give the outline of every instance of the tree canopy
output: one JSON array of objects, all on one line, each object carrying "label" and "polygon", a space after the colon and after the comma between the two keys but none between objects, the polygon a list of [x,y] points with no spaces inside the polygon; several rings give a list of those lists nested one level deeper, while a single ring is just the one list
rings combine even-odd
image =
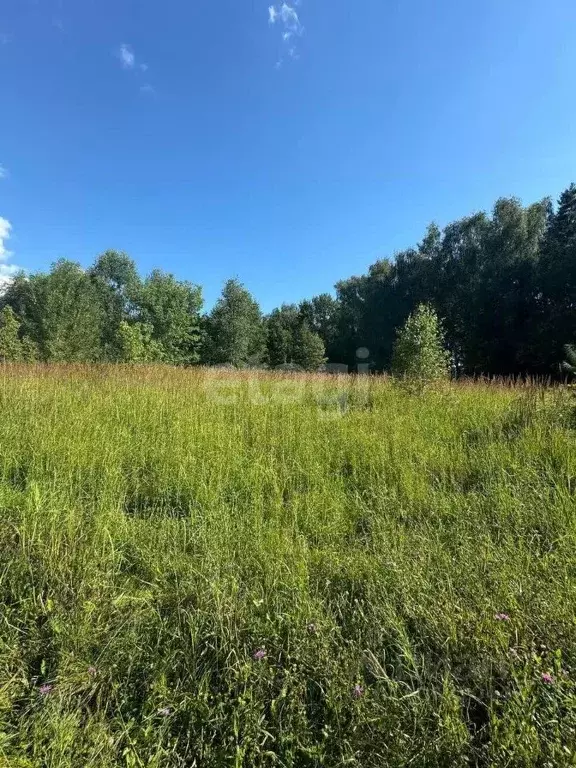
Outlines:
[{"label": "tree canopy", "polygon": [[265,316],[255,298],[236,278],[227,281],[215,306],[203,316],[201,287],[159,270],[141,278],[131,257],[119,251],[105,251],[88,270],[73,261],[58,260],[48,272],[16,275],[0,297],[1,315],[0,332],[2,359],[35,359],[48,362],[162,362],[175,365],[210,364],[241,366],[262,365],[297,365],[313,371],[324,362],[383,372],[391,369],[398,331],[421,304],[426,306],[438,316],[455,373],[469,375],[562,375],[566,346],[576,344],[576,185],[569,186],[554,206],[548,198],[525,207],[515,198],[497,199],[491,213],[477,212],[441,227],[431,223],[419,244],[371,264],[365,273],[338,281],[334,295],[324,293],[296,304],[284,304]]}]

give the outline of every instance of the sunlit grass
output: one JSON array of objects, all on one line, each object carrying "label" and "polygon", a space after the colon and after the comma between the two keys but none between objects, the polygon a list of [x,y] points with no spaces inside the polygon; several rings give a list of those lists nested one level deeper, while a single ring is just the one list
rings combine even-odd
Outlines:
[{"label": "sunlit grass", "polygon": [[6,367],[0,373],[0,767],[189,766],[551,766],[576,765],[576,519],[575,514],[576,456],[572,395],[567,390],[480,384],[454,385],[414,395],[384,379],[242,373],[160,368]]}]

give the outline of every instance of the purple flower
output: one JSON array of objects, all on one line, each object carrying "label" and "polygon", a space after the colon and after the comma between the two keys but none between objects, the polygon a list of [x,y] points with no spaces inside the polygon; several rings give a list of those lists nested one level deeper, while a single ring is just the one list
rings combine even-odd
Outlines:
[{"label": "purple flower", "polygon": [[95,677],[97,674],[97,668],[94,666],[89,666],[87,671],[90,676]]},{"label": "purple flower", "polygon": [[553,684],[554,680],[552,675],[549,673],[542,673],[541,678],[544,683],[549,684]]},{"label": "purple flower", "polygon": [[267,655],[267,653],[265,649],[261,648],[256,651],[253,655],[253,659],[257,661],[260,661],[264,659]]},{"label": "purple flower", "polygon": [[502,621],[507,622],[505,621],[510,621],[510,616],[506,613],[498,613],[494,615],[494,619],[497,621]]},{"label": "purple flower", "polygon": [[51,693],[53,689],[53,685],[49,684],[43,684],[39,689],[39,693],[43,696],[47,696]]},{"label": "purple flower", "polygon": [[362,697],[364,693],[364,689],[360,684],[356,684],[353,689],[352,693],[353,697],[357,699]]},{"label": "purple flower", "polygon": [[309,623],[307,626],[307,631],[311,634],[316,634],[317,630],[317,628],[315,624],[313,623]]},{"label": "purple flower", "polygon": [[171,709],[168,707],[163,707],[158,710],[158,715],[162,716],[163,717],[168,717],[171,713]]}]

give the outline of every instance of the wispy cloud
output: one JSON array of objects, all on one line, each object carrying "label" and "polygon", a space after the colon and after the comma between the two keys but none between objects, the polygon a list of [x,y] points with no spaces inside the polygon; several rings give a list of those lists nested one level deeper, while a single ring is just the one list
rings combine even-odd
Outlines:
[{"label": "wispy cloud", "polygon": [[[123,43],[116,52],[116,54],[123,68],[138,73],[146,73],[149,68],[148,64],[139,61],[132,47],[129,44]],[[140,86],[140,91],[143,93],[154,93],[155,89],[150,85],[145,83]]]},{"label": "wispy cloud", "polygon": [[128,69],[134,69],[136,62],[136,58],[131,46],[126,44],[122,44],[119,49],[117,53],[119,59],[123,68]]},{"label": "wispy cloud", "polygon": [[11,224],[7,219],[0,217],[0,289],[10,282],[15,273],[19,271],[19,268],[15,265],[6,263],[13,254],[6,248],[5,241],[9,239],[11,230],[12,229]]},{"label": "wispy cloud", "polygon": [[143,94],[153,95],[156,93],[155,89],[152,85],[148,84],[143,84],[145,85],[140,86],[140,92]]},{"label": "wispy cloud", "polygon": [[3,179],[7,178],[9,174],[8,173],[7,169],[2,165],[0,163],[0,180]]},{"label": "wispy cloud", "polygon": [[2,32],[0,32],[0,45],[8,44],[11,40],[12,39],[10,35],[6,33]]},{"label": "wispy cloud", "polygon": [[281,37],[283,49],[283,53],[277,63],[277,67],[281,66],[285,55],[291,58],[297,58],[297,53],[296,40],[303,35],[304,29],[295,6],[299,4],[299,0],[293,0],[294,5],[290,5],[286,2],[269,6],[268,11],[268,19],[270,25],[278,25],[281,30]]}]

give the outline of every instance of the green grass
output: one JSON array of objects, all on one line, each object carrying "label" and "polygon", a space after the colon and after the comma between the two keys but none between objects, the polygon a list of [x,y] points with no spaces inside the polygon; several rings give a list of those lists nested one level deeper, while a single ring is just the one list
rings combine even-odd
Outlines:
[{"label": "green grass", "polygon": [[383,379],[280,376],[158,369],[6,367],[0,371],[0,764],[9,768],[337,766],[384,768],[388,766],[576,766],[576,447],[572,395],[567,390],[461,384],[412,395]]}]

